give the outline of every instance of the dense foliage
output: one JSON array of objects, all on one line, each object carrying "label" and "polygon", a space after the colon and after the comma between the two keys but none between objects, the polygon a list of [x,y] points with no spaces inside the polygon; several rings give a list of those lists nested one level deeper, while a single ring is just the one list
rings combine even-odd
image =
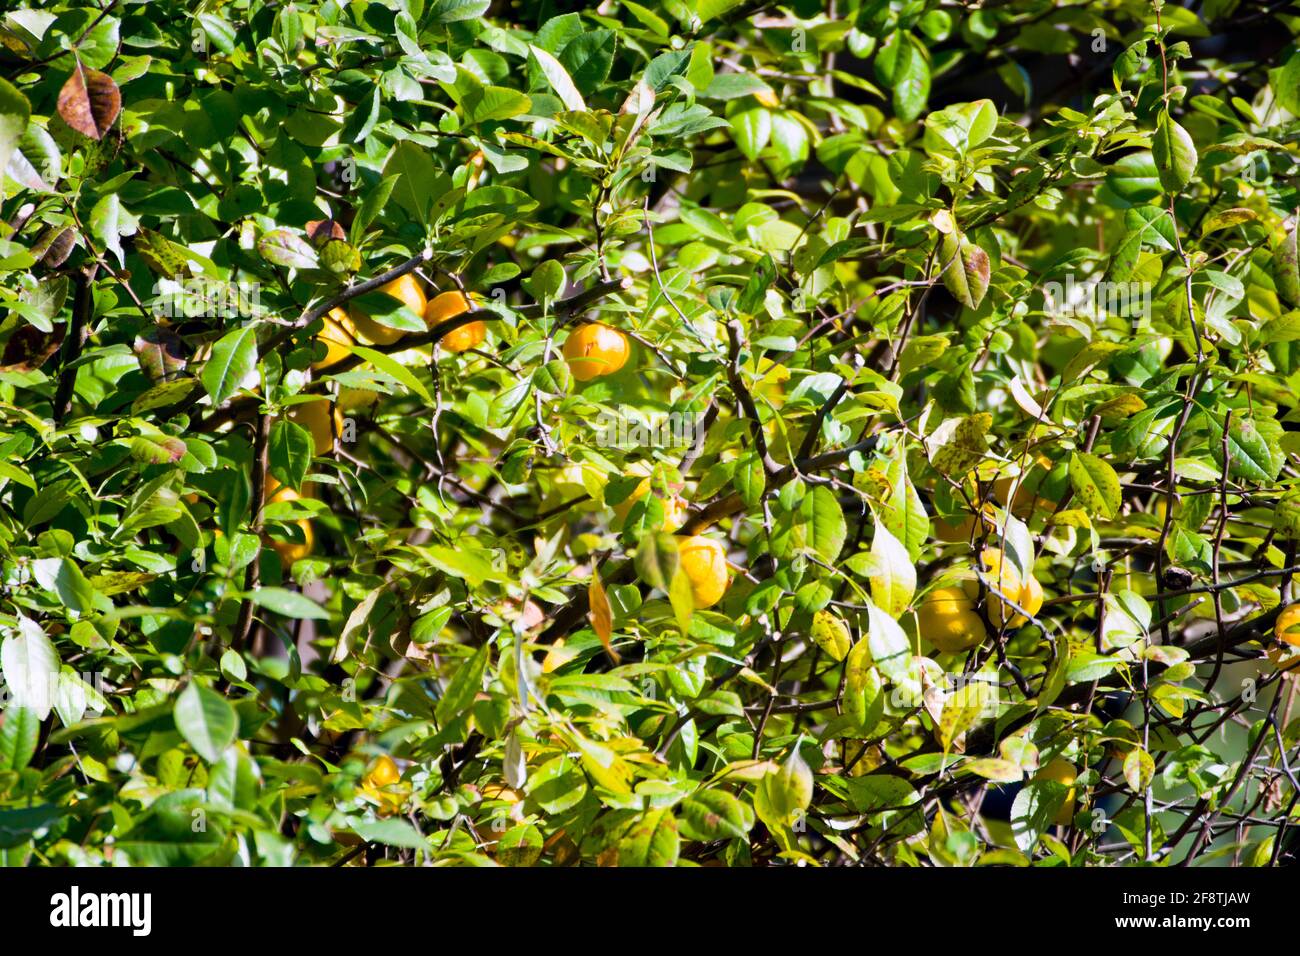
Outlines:
[{"label": "dense foliage", "polygon": [[96,864],[930,865],[1275,864],[1290,858],[1297,801],[1291,591],[1300,527],[1300,259],[1297,255],[1300,18],[1280,3],[1063,2],[608,0],[586,8],[483,0],[31,0],[0,16],[0,636],[0,856],[9,863]]}]

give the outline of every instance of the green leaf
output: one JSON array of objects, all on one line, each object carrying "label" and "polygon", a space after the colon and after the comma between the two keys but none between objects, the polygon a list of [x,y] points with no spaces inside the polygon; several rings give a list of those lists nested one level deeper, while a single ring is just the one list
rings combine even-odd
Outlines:
[{"label": "green leaf", "polygon": [[1300,52],[1293,52],[1276,76],[1273,86],[1275,98],[1278,104],[1294,116],[1300,117]]},{"label": "green leaf", "polygon": [[911,602],[917,583],[916,569],[906,548],[877,517],[875,523],[871,552],[875,560],[869,577],[872,597],[875,604],[891,617],[898,618]]},{"label": "green leaf", "polygon": [[1152,154],[1161,184],[1167,193],[1179,192],[1191,179],[1195,172],[1198,159],[1196,150],[1190,134],[1169,116],[1167,109],[1161,112],[1152,142]]},{"label": "green leaf", "polygon": [[[1227,449],[1230,462],[1229,477],[1259,482],[1271,482],[1276,480],[1287,457],[1279,444],[1283,429],[1275,420],[1233,415],[1228,431]],[[1216,415],[1209,415],[1208,420],[1211,434],[1210,449],[1217,466],[1223,467],[1223,426]]]},{"label": "green leaf", "polygon": [[28,766],[37,749],[41,720],[32,709],[15,704],[8,707],[4,713],[4,721],[0,728],[0,770],[21,770]]},{"label": "green leaf", "polygon": [[6,170],[28,126],[31,110],[30,104],[25,96],[7,80],[0,78],[0,171]]},{"label": "green leaf", "polygon": [[202,758],[210,763],[215,763],[227,747],[235,741],[238,729],[238,719],[234,709],[222,694],[191,681],[177,699],[174,709],[174,717],[177,728],[185,739]]},{"label": "green leaf", "polygon": [[754,824],[754,815],[751,808],[727,791],[716,789],[700,790],[681,803],[678,828],[682,836],[689,840],[699,842],[711,842],[724,839],[745,839]]},{"label": "green leaf", "polygon": [[311,432],[288,419],[278,419],[273,426],[268,447],[268,457],[271,474],[283,484],[296,489],[300,488],[310,466],[315,451]]},{"label": "green leaf", "polygon": [[434,404],[433,398],[425,387],[407,367],[397,362],[389,355],[358,345],[351,345],[350,350],[365,359],[381,372],[395,379],[430,405]]},{"label": "green leaf", "polygon": [[428,7],[426,15],[432,22],[443,23],[461,22],[481,18],[487,11],[491,4],[489,0],[432,0]]},{"label": "green leaf", "polygon": [[671,812],[665,809],[649,810],[637,818],[618,841],[618,865],[622,867],[672,867],[676,865],[680,847],[680,840],[676,821]]},{"label": "green leaf", "polygon": [[948,264],[943,273],[943,283],[956,299],[969,309],[978,309],[987,291],[990,280],[990,263],[987,253],[979,246],[953,233],[944,236],[940,254],[941,262]]},{"label": "green leaf", "polygon": [[16,628],[10,631],[0,646],[0,671],[3,675],[11,706],[30,709],[40,721],[46,720],[53,706],[55,682],[60,671],[60,660],[57,651],[40,624],[19,613]]},{"label": "green leaf", "polygon": [[678,539],[667,533],[654,533],[643,536],[638,543],[635,558],[635,565],[638,575],[646,584],[667,593],[679,567]]},{"label": "green leaf", "polygon": [[435,718],[440,726],[444,726],[469,708],[482,687],[483,678],[490,660],[489,646],[485,644],[475,652],[474,656],[460,666],[435,707]]},{"label": "green leaf", "polygon": [[585,102],[565,67],[551,54],[531,44],[529,50],[549,84],[564,105],[565,109],[576,112],[584,112],[587,108]]},{"label": "green leaf", "polygon": [[254,373],[257,363],[257,326],[249,323],[226,334],[214,346],[211,354],[200,375],[200,380],[208,392],[214,405],[221,405],[241,387],[242,383]]},{"label": "green leaf", "polygon": [[266,586],[259,588],[251,594],[252,601],[257,605],[285,617],[295,619],[310,619],[327,620],[331,614],[314,601],[303,594],[283,588]]}]

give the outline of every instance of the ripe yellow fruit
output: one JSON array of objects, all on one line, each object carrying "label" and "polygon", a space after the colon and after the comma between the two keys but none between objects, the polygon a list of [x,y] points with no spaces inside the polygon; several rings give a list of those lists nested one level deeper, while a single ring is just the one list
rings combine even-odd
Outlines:
[{"label": "ripe yellow fruit", "polygon": [[[1041,609],[1044,602],[1044,593],[1041,585],[1036,578],[1031,574],[1023,583],[1017,604],[1032,616],[1036,616]],[[1024,615],[1016,613],[1011,622],[1011,626],[1016,627],[1023,625],[1029,619]]]},{"label": "ripe yellow fruit", "polygon": [[987,632],[983,621],[975,610],[974,602],[961,587],[945,587],[932,590],[926,594],[917,608],[918,634],[941,652],[949,653],[963,651],[978,645],[986,638]]},{"label": "ripe yellow fruit", "polygon": [[695,607],[706,608],[717,603],[725,593],[729,584],[729,572],[723,547],[715,540],[701,536],[692,536],[679,542],[680,567],[689,580]]},{"label": "ripe yellow fruit", "polygon": [[574,329],[565,341],[562,352],[575,379],[584,382],[616,372],[624,366],[630,354],[630,347],[627,337],[620,332],[601,323],[589,323]]},{"label": "ripe yellow fruit", "polygon": [[325,357],[312,365],[312,369],[326,369],[341,361],[350,355],[349,347],[355,342],[352,333],[353,325],[347,314],[342,309],[334,308],[323,320],[324,325],[316,340],[324,343],[327,349]]},{"label": "ripe yellow fruit", "polygon": [[379,392],[368,389],[347,387],[342,387],[340,391],[337,405],[340,410],[345,411],[359,410],[370,407],[376,403],[380,396]]},{"label": "ripe yellow fruit", "polygon": [[[675,494],[664,501],[664,519],[661,531],[669,533],[674,532],[687,521],[687,503],[679,496]],[[621,502],[612,506],[616,517],[616,528],[620,528],[625,522],[635,502],[644,497],[650,489],[650,478],[643,479],[633,492]]]},{"label": "ripe yellow fruit", "polygon": [[[315,541],[312,523],[309,519],[302,519],[295,522],[301,531],[303,538],[303,542],[285,541],[272,538],[269,543],[279,556],[282,563],[286,569],[298,560],[307,556],[313,551]],[[293,501],[302,497],[299,493],[290,487],[282,485],[269,474],[266,479],[265,496],[265,504],[270,504],[282,501]]]},{"label": "ripe yellow fruit", "polygon": [[[1010,617],[1014,617],[1016,613],[993,589],[1019,605],[1023,586],[1018,570],[1010,561],[1006,560],[1001,550],[996,548],[988,548],[981,554],[982,578],[987,588],[986,603],[988,617],[993,624],[1000,626]],[[978,597],[978,581],[970,580],[964,584],[967,595],[973,599]]]},{"label": "ripe yellow fruit", "polygon": [[395,762],[387,755],[381,755],[363,779],[362,788],[368,795],[380,803],[379,813],[384,816],[399,812],[406,799],[406,794],[396,790],[396,785],[401,782],[401,773]]},{"label": "ripe yellow fruit", "polygon": [[[354,306],[350,311],[351,320],[356,330],[356,337],[365,345],[379,344],[384,345],[391,344],[401,339],[406,333],[401,330],[380,324],[372,319],[358,307]],[[415,277],[408,273],[380,287],[380,291],[399,301],[417,316],[424,313],[427,300]]]},{"label": "ripe yellow fruit", "polygon": [[[440,294],[429,302],[424,312],[424,317],[427,327],[432,329],[439,323],[463,314],[470,310],[470,302],[459,290],[451,290]],[[476,320],[451,331],[442,337],[440,341],[441,347],[452,352],[462,352],[482,344],[486,337],[486,323],[480,320]]]},{"label": "ripe yellow fruit", "polygon": [[1075,813],[1077,769],[1064,758],[1056,757],[1038,770],[1034,777],[1035,781],[1050,781],[1069,787],[1066,799],[1059,810],[1054,820],[1057,825],[1067,826],[1072,823]]},{"label": "ripe yellow fruit", "polygon": [[1275,622],[1274,633],[1276,639],[1282,646],[1270,647],[1267,651],[1268,658],[1277,667],[1288,672],[1300,667],[1300,603],[1288,605],[1280,612]]},{"label": "ripe yellow fruit", "polygon": [[343,433],[343,414],[336,406],[331,414],[332,403],[325,397],[291,406],[288,412],[288,419],[308,430],[312,436],[316,456],[328,455],[333,449],[335,436]]},{"label": "ripe yellow fruit", "polygon": [[387,786],[399,781],[401,777],[400,771],[395,761],[389,756],[385,754],[380,756],[367,774],[365,780],[366,785],[377,788]]}]

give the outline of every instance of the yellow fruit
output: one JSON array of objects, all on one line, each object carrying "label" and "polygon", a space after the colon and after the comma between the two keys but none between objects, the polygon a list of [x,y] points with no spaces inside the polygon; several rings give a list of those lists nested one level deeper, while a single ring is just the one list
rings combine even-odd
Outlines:
[{"label": "yellow fruit", "polygon": [[1059,810],[1054,821],[1057,825],[1070,826],[1075,814],[1076,787],[1077,769],[1064,758],[1056,757],[1038,770],[1034,777],[1035,781],[1050,781],[1069,787],[1066,799]]},{"label": "yellow fruit", "polygon": [[[286,569],[298,560],[307,556],[313,551],[315,542],[312,522],[308,519],[303,519],[296,522],[303,535],[303,542],[286,541],[271,539],[269,543],[279,556],[282,563]],[[303,496],[290,487],[284,486],[268,474],[264,494],[266,504],[296,500]]]},{"label": "yellow fruit", "polygon": [[287,418],[308,430],[312,436],[316,456],[328,455],[333,449],[335,436],[342,434],[343,422],[342,412],[335,407],[331,416],[331,403],[326,397],[290,406]]},{"label": "yellow fruit", "polygon": [[624,366],[630,354],[629,340],[620,332],[600,323],[589,323],[574,329],[565,341],[562,351],[574,377],[579,381],[587,381],[616,372]]},{"label": "yellow fruit", "polygon": [[[428,302],[424,313],[424,317],[427,327],[431,329],[442,322],[463,314],[470,310],[470,302],[459,290],[451,290],[440,294]],[[462,352],[482,344],[486,337],[486,323],[480,320],[476,320],[452,330],[442,337],[440,344],[442,348],[452,352]]]},{"label": "yellow fruit", "polygon": [[1274,646],[1267,649],[1267,657],[1277,667],[1288,672],[1300,668],[1300,603],[1288,605],[1280,612],[1275,622],[1274,635],[1281,646]]},{"label": "yellow fruit", "polygon": [[[674,494],[664,502],[664,519],[661,531],[669,533],[674,532],[687,521],[687,503],[679,496]],[[616,517],[616,528],[621,527],[626,521],[629,513],[635,502],[645,496],[650,489],[650,478],[643,479],[633,492],[621,502],[612,506]]]},{"label": "yellow fruit", "polygon": [[381,755],[367,774],[365,780],[367,786],[378,788],[390,785],[399,781],[401,777],[400,771],[394,760],[389,755]]},{"label": "yellow fruit", "polygon": [[692,536],[679,542],[680,566],[690,582],[694,603],[697,608],[707,608],[717,603],[728,589],[729,575],[724,549],[717,541],[701,536]]},{"label": "yellow fruit", "polygon": [[[1004,559],[1002,551],[996,548],[988,548],[981,554],[982,578],[987,588],[986,603],[988,617],[993,624],[1000,626],[1015,613],[998,594],[993,593],[994,589],[1009,600],[1019,605],[1023,586],[1018,570],[1010,561]],[[978,595],[978,581],[970,580],[964,586],[969,597],[975,599]]]},{"label": "yellow fruit", "polygon": [[451,352],[462,352],[477,347],[483,343],[486,337],[486,323],[480,320],[476,320],[449,332],[443,336],[440,343],[443,348]]},{"label": "yellow fruit", "polygon": [[[1017,603],[1031,616],[1037,616],[1044,602],[1044,593],[1041,585],[1035,577],[1031,574],[1023,583]],[[1016,614],[1011,621],[1011,626],[1018,627],[1026,623],[1028,619],[1025,615]]]},{"label": "yellow fruit", "polygon": [[405,793],[395,791],[396,787],[401,781],[401,773],[395,762],[387,755],[381,755],[362,781],[362,788],[371,797],[380,803],[379,814],[386,816],[399,812],[406,799]]},{"label": "yellow fruit", "polygon": [[918,634],[940,651],[947,653],[963,651],[981,644],[987,635],[983,621],[976,612],[973,601],[961,587],[946,587],[936,589],[927,593],[917,608]]},{"label": "yellow fruit", "polygon": [[[933,532],[937,540],[952,543],[968,543],[972,537],[972,532],[976,530],[975,524],[976,518],[972,515],[967,515],[955,524],[951,524],[940,517],[935,517],[932,523]],[[985,527],[991,531],[996,528],[996,516],[992,505],[986,505],[983,513]]]},{"label": "yellow fruit", "polygon": [[1300,646],[1300,604],[1291,604],[1282,610],[1276,619],[1274,633],[1278,640],[1283,643],[1295,646]]},{"label": "yellow fruit", "polygon": [[342,309],[334,308],[323,320],[324,325],[322,331],[317,336],[317,340],[324,343],[327,349],[325,357],[312,365],[312,369],[323,369],[333,366],[350,355],[349,347],[355,342],[350,332],[352,324],[346,313]]},{"label": "yellow fruit", "polygon": [[369,389],[343,387],[340,391],[338,401],[338,409],[345,411],[360,410],[374,405],[380,397],[380,393]]},{"label": "yellow fruit", "polygon": [[[356,336],[365,345],[377,344],[384,345],[395,343],[405,335],[404,331],[380,324],[372,319],[358,307],[353,306],[350,311],[351,319],[356,330]],[[427,300],[416,279],[408,273],[380,287],[380,291],[399,301],[417,316],[424,313]]]}]

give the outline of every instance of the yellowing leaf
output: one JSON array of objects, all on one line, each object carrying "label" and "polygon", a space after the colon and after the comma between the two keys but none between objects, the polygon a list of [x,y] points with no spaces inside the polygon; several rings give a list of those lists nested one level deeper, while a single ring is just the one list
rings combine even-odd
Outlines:
[{"label": "yellowing leaf", "polygon": [[593,568],[592,578],[588,588],[589,608],[588,617],[593,628],[608,654],[616,664],[621,658],[612,645],[612,613],[606,592],[600,579],[598,569]]},{"label": "yellowing leaf", "polygon": [[916,572],[907,550],[901,542],[876,518],[871,553],[876,559],[870,577],[871,593],[874,603],[892,617],[897,619],[910,603],[916,587]]}]

